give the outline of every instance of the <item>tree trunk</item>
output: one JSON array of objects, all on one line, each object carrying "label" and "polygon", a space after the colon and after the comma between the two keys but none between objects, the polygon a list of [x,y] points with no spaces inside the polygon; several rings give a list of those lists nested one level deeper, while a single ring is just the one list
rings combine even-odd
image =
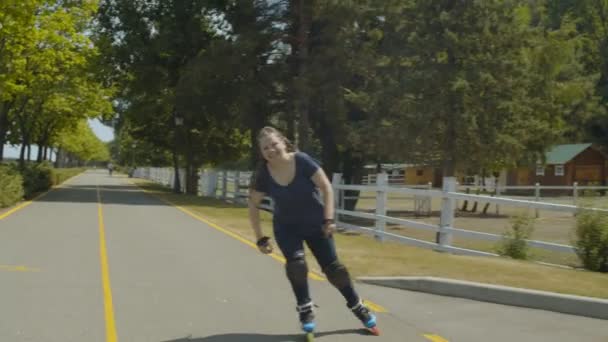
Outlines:
[{"label": "tree trunk", "polygon": [[173,188],[173,192],[178,193],[180,193],[182,188],[180,183],[179,176],[179,164],[177,160],[177,152],[175,148],[173,150],[173,171],[175,176],[174,179]]},{"label": "tree trunk", "polygon": [[26,144],[23,142],[22,142],[20,150],[19,165],[21,169],[23,169],[25,165],[26,149]]},{"label": "tree trunk", "polygon": [[58,147],[57,150],[56,154],[55,167],[58,168],[63,168],[65,164],[65,151],[60,147]]},{"label": "tree trunk", "polygon": [[39,163],[43,161],[43,149],[44,151],[43,143],[39,141],[38,143],[37,141],[38,149],[37,153],[37,157],[36,159],[38,163]]},{"label": "tree trunk", "polygon": [[181,191],[181,186],[179,174],[179,167],[177,150],[176,146],[173,150],[173,157],[174,177],[174,185],[173,189],[175,193],[180,193]]},{"label": "tree trunk", "polygon": [[260,157],[260,153],[257,138],[257,134],[266,124],[267,117],[261,109],[259,104],[254,105],[254,112],[252,116],[249,116],[253,119],[249,123],[249,127],[251,131],[251,144],[249,166],[249,170],[254,170],[257,166],[258,160]]},{"label": "tree trunk", "polygon": [[1,163],[4,159],[4,147],[6,143],[4,136],[0,131],[0,161]]},{"label": "tree trunk", "polygon": [[178,147],[179,143],[179,136],[177,120],[177,113],[174,106],[172,113],[174,133],[174,139],[173,154],[174,180],[174,184],[173,191],[176,193],[181,193],[181,184],[179,174],[179,157],[178,153],[179,151]]},{"label": "tree trunk", "polygon": [[293,90],[295,95],[294,104],[294,111],[298,120],[297,135],[297,144],[300,150],[310,153],[310,138],[309,105],[307,79],[307,70],[309,42],[309,37],[312,20],[312,12],[314,4],[314,0],[292,0],[292,4],[293,21],[295,28],[294,32],[295,36],[292,40],[292,52],[295,58],[295,73],[293,78],[294,84]]},{"label": "tree trunk", "polygon": [[8,114],[11,108],[15,101],[3,101],[0,107],[0,162],[3,160],[4,156],[3,154],[4,150],[3,148],[6,143],[6,135],[8,131],[8,127],[9,123]]},{"label": "tree trunk", "polygon": [[[22,140],[21,143],[21,147],[19,161],[19,165],[23,170],[25,163],[25,157],[26,149],[29,145],[29,139],[30,141],[29,133],[26,126],[26,118],[22,115],[24,111],[25,107],[27,103],[27,99],[25,99],[22,104],[20,109],[15,113],[21,132],[21,136]],[[29,152],[28,154],[28,160],[29,158]]]},{"label": "tree trunk", "polygon": [[286,112],[286,117],[287,129],[285,134],[288,139],[295,144],[297,144],[295,131],[295,116],[290,110],[287,114]]},{"label": "tree trunk", "polygon": [[319,120],[319,124],[318,135],[321,143],[322,151],[322,155],[321,155],[323,167],[331,182],[333,172],[334,173],[338,170],[338,166],[340,162],[339,157],[338,147],[335,138],[334,130],[327,121],[322,118]]},{"label": "tree trunk", "polygon": [[[363,172],[363,160],[359,157],[353,157],[353,150],[348,150],[344,153],[343,160],[343,171],[342,169],[343,179],[345,184],[360,184],[362,179]],[[344,199],[344,209],[351,211],[355,209],[358,201],[358,198],[353,199]],[[344,190],[344,197],[358,197],[360,192],[357,190]]]},{"label": "tree trunk", "polygon": [[187,129],[186,138],[187,145],[186,148],[186,160],[187,164],[186,169],[186,193],[196,195],[198,194],[198,178],[197,167],[194,163],[194,158],[192,144],[192,134],[189,129]]},{"label": "tree trunk", "polygon": [[60,153],[61,149],[59,148],[57,149],[56,158],[54,164],[55,169],[60,167]]}]

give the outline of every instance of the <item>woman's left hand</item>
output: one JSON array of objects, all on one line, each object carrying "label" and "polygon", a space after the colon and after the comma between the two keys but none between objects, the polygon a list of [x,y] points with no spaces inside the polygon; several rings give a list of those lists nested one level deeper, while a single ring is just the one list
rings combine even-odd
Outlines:
[{"label": "woman's left hand", "polygon": [[332,236],[336,229],[336,227],[335,223],[331,222],[328,222],[324,224],[323,228],[323,232],[325,237],[328,238]]}]

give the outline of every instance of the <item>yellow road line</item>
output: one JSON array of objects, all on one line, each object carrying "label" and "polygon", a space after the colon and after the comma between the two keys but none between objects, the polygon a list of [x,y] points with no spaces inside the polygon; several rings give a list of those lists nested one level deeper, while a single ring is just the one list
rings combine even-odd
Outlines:
[{"label": "yellow road line", "polygon": [[380,305],[368,300],[363,300],[364,304],[371,310],[375,312],[387,312],[388,310]]},{"label": "yellow road line", "polygon": [[39,272],[40,270],[41,269],[34,268],[30,268],[23,265],[0,265],[0,270],[8,271],[13,272]]},{"label": "yellow road line", "polygon": [[106,342],[116,342],[118,341],[117,337],[114,314],[111,288],[110,284],[109,267],[107,255],[105,232],[102,207],[101,194],[97,185],[98,214],[100,247],[100,255],[103,291],[104,297],[105,320],[106,326]]},{"label": "yellow road line", "polygon": [[425,334],[424,337],[430,341],[435,342],[449,342],[449,341],[438,335],[430,334]]},{"label": "yellow road line", "polygon": [[[202,222],[221,232],[226,234],[251,247],[257,250],[258,249],[256,244],[233,232],[221,227],[214,223],[204,218],[181,206],[175,204],[169,201],[158,196],[155,197],[168,204],[176,208],[197,220]],[[309,273],[310,278],[315,280],[322,281],[326,279],[315,272],[311,271]],[[284,264],[286,261],[282,256],[272,252],[269,256]],[[145,192],[151,194],[148,190],[142,189]]]},{"label": "yellow road line", "polygon": [[[188,215],[208,225],[217,230],[226,234],[251,247],[257,250],[258,249],[256,244],[233,232],[221,227],[214,223],[196,214],[189,210],[161,197],[156,195],[149,191],[141,187],[131,180],[130,183],[141,189],[143,191],[176,208]],[[365,300],[366,305],[373,311],[378,312],[387,312],[389,311],[380,305],[367,300]],[[314,280],[321,281],[326,281],[326,278],[314,271],[309,271],[309,277]],[[271,253],[270,256],[276,260],[284,264],[287,262],[284,257],[275,253]]]},{"label": "yellow road line", "polygon": [[40,194],[34,198],[23,202],[17,206],[3,213],[0,213],[0,220],[1,220],[9,216],[18,211],[23,209],[31,204],[35,201],[46,195],[50,192],[55,189],[60,188],[70,180],[75,177],[81,175],[82,173],[79,174],[71,177],[62,183],[62,184],[51,187],[49,190]]},{"label": "yellow road line", "polygon": [[0,215],[0,220],[1,220],[26,207],[30,205],[35,201],[45,195],[49,193],[52,189],[50,190],[45,192],[37,196],[31,200],[28,200],[5,212],[1,214]]}]

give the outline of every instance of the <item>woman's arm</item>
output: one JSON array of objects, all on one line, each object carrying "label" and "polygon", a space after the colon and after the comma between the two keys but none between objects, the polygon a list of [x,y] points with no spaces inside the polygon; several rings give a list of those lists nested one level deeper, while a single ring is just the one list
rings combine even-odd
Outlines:
[{"label": "woman's arm", "polygon": [[260,221],[259,206],[265,195],[266,194],[251,189],[248,203],[249,213],[249,218],[251,226],[254,231],[255,235],[257,241],[263,237],[263,234],[261,230]]},{"label": "woman's arm", "polygon": [[334,197],[332,185],[329,181],[324,171],[320,168],[312,175],[312,180],[319,189],[323,197],[324,205],[324,219],[328,220],[324,226],[327,235],[331,235],[331,234],[335,228],[335,224],[333,222],[335,212],[334,203]]}]

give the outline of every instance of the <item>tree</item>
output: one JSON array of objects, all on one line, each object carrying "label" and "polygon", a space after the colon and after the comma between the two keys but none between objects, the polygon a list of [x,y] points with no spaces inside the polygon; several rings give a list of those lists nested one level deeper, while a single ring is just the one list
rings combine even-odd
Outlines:
[{"label": "tree", "polygon": [[273,117],[282,116],[291,109],[287,104],[285,88],[287,70],[285,65],[287,54],[286,46],[282,42],[284,35],[282,27],[285,22],[286,11],[282,3],[254,0],[234,2],[224,9],[226,24],[232,28],[227,32],[230,38],[224,44],[223,53],[216,53],[217,58],[212,61],[208,59],[200,58],[198,64],[208,64],[212,68],[218,68],[225,71],[221,77],[232,80],[232,88],[229,94],[230,99],[221,96],[221,101],[231,104],[231,110],[238,114],[240,121],[244,123],[242,130],[249,133],[249,167],[254,168],[258,158],[258,146],[256,134],[260,129],[270,123]]},{"label": "tree", "polygon": [[255,138],[251,135],[269,121],[276,93],[280,54],[276,47],[281,30],[274,24],[281,14],[280,5],[259,1],[202,1],[149,3],[144,6],[137,6],[128,1],[103,1],[96,41],[103,45],[107,63],[113,79],[120,80],[123,87],[120,96],[120,129],[128,129],[128,135],[142,142],[174,151],[173,158],[174,168],[185,163],[189,192],[195,192],[197,168],[204,164],[214,164],[239,158],[250,148],[255,149]]},{"label": "tree", "polygon": [[51,5],[46,3],[26,2],[23,8],[31,11],[34,14],[22,23],[8,20],[9,26],[23,24],[23,31],[15,30],[16,36],[6,40],[7,44],[13,44],[13,48],[6,51],[19,51],[19,55],[5,69],[6,73],[2,87],[8,90],[4,95],[3,115],[0,119],[6,124],[0,124],[0,142],[4,143],[7,132],[10,142],[21,144],[20,164],[24,164],[26,149],[29,157],[30,144],[39,143],[39,160],[43,159],[42,151],[46,149],[58,131],[67,126],[71,126],[82,118],[107,114],[111,109],[108,102],[109,91],[98,83],[92,76],[90,63],[96,52],[85,32],[96,8],[96,1],[82,1],[78,3],[62,2]]},{"label": "tree", "polygon": [[183,107],[178,103],[176,90],[186,66],[216,35],[210,27],[214,13],[209,6],[214,1],[171,1],[138,3],[124,1],[101,1],[96,39],[104,49],[108,67],[113,77],[122,81],[123,91],[122,98],[126,105],[126,113],[135,135],[144,140],[160,142],[173,150],[173,162],[175,170],[175,190],[179,191],[179,165],[178,136],[183,135],[186,141],[179,145],[185,151],[188,174],[188,190],[193,191],[196,182],[194,169],[198,168],[191,157],[193,154],[191,149],[196,143],[193,139],[193,132],[198,128],[193,126],[193,120],[184,120],[184,127],[178,127],[176,118],[184,118],[186,113],[182,113]]},{"label": "tree", "polygon": [[[20,78],[24,68],[25,60],[23,53],[28,43],[31,39],[36,16],[36,9],[42,4],[41,0],[8,0],[0,3],[0,37],[0,146],[4,146],[9,128],[10,123],[14,120],[9,116],[11,110],[15,105],[16,101],[15,97],[24,91],[24,87]],[[0,148],[0,162],[3,158],[3,152]]]},{"label": "tree", "polygon": [[57,163],[61,166],[64,161],[60,160],[63,155],[68,154],[77,160],[77,164],[81,166],[85,165],[87,161],[106,161],[110,159],[109,151],[107,146],[97,138],[85,120],[81,118],[75,126],[63,130],[57,137],[57,145],[62,151],[58,157]]},{"label": "tree", "polygon": [[[552,85],[562,74],[559,63],[540,59],[547,52],[556,51],[558,36],[548,43],[538,46],[545,32],[533,26],[527,1],[475,1],[461,2],[433,0],[429,1],[386,2],[383,19],[368,33],[379,42],[375,51],[376,69],[365,77],[366,86],[352,91],[352,99],[371,114],[368,122],[375,127],[376,133],[366,138],[384,137],[382,145],[404,147],[401,153],[396,149],[385,151],[402,160],[425,160],[429,163],[440,161],[444,176],[454,176],[457,169],[495,170],[514,165],[530,154],[537,156],[562,134],[563,114],[555,97],[558,87]],[[424,151],[423,157],[415,151]]]},{"label": "tree", "polygon": [[[576,1],[554,0],[545,0],[546,16],[540,18],[546,26],[557,29],[567,27],[579,34],[580,65],[586,75],[598,75],[594,80],[595,90],[594,97],[585,102],[581,102],[578,107],[587,114],[579,120],[572,123],[577,132],[571,132],[570,136],[571,140],[589,139],[600,144],[604,149],[608,151],[608,115],[606,108],[608,101],[608,0],[584,0]],[[599,97],[600,103],[598,101],[595,97]]]}]

